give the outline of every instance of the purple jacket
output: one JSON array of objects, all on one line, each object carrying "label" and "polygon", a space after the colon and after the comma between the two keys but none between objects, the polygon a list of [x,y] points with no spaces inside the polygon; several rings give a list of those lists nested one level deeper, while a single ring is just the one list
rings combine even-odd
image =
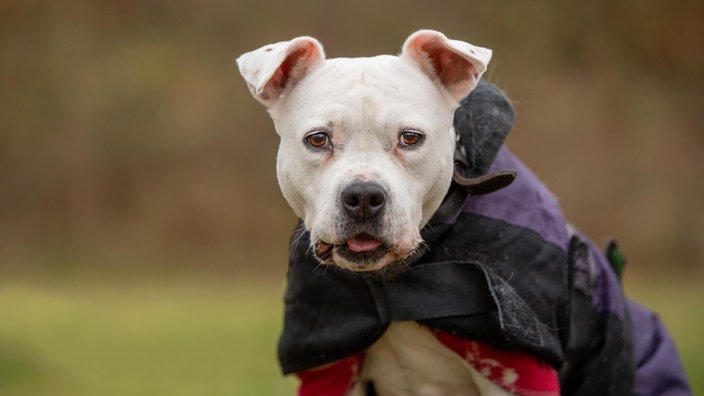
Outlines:
[{"label": "purple jacket", "polygon": [[[632,360],[620,375],[630,376],[628,371],[632,370],[632,394],[642,396],[661,396],[692,395],[687,379],[674,345],[665,327],[657,315],[623,295],[619,277],[603,253],[582,235],[566,226],[557,200],[532,172],[505,148],[501,148],[489,172],[511,169],[517,171],[518,176],[515,182],[503,189],[487,195],[469,197],[463,208],[463,212],[478,214],[532,230],[543,236],[546,240],[570,250],[570,238],[575,249],[575,240],[585,251],[580,254],[572,254],[573,265],[571,326],[575,329],[568,338],[576,339],[590,338],[595,336],[579,334],[581,328],[590,328],[585,318],[599,318],[606,323],[600,330],[612,331],[616,334],[598,334],[605,349],[617,350],[624,347],[630,350]],[[563,394],[592,394],[584,390],[599,378],[609,377],[609,374],[594,374],[600,371],[599,365],[606,369],[612,362],[594,362],[595,353],[599,348],[595,339],[578,341],[582,346],[570,345],[569,339],[566,348],[568,355],[561,370]],[[595,355],[618,357],[618,353],[601,352]],[[586,352],[586,360],[576,355]],[[586,307],[577,308],[586,302],[590,302]],[[631,330],[624,334],[618,331]],[[582,361],[576,363],[570,359]]]},{"label": "purple jacket", "polygon": [[483,83],[463,103],[455,118],[467,178],[507,170],[516,172],[517,178],[508,186],[484,195],[469,194],[458,183],[453,183],[443,204],[422,234],[426,244],[407,269],[391,278],[354,273],[333,266],[322,272],[308,249],[308,233],[300,226],[292,237],[299,242],[291,245],[284,327],[279,344],[279,359],[285,373],[303,371],[362,352],[378,339],[392,320],[415,320],[429,327],[488,344],[494,348],[523,350],[550,364],[559,371],[562,394],[579,396],[608,395],[690,395],[689,386],[672,341],[656,315],[625,298],[613,263],[588,240],[567,225],[555,197],[532,172],[501,144],[513,123],[513,111],[505,97],[493,86]]}]

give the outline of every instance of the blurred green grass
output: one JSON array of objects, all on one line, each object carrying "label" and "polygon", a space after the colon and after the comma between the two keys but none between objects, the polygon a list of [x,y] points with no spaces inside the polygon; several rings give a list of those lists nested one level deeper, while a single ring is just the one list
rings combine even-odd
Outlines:
[{"label": "blurred green grass", "polygon": [[[99,280],[58,281],[18,279],[5,281],[0,292],[0,396],[174,395],[294,395],[295,380],[281,377],[275,357],[276,340],[281,325],[282,285],[275,282],[225,278],[197,278],[180,275],[169,279],[146,278],[127,282]],[[650,278],[627,279],[626,287],[630,295],[659,312],[673,334],[696,394],[704,393],[704,380],[700,375],[704,370],[704,344],[701,339],[704,317],[694,302],[704,301],[704,290],[692,283]]]},{"label": "blurred green grass", "polygon": [[0,396],[160,395],[268,395],[293,394],[294,380],[282,378],[276,362],[275,351],[281,312],[281,287],[276,285],[234,281],[229,285],[212,280],[181,279],[164,283],[150,281],[130,284],[119,284],[102,281],[55,285],[21,281],[4,283],[0,301]]}]

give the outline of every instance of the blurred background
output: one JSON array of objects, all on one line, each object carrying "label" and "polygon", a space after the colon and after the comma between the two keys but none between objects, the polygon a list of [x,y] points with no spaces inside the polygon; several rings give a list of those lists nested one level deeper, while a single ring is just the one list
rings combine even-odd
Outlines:
[{"label": "blurred background", "polygon": [[452,37],[495,50],[486,78],[505,90],[516,106],[517,122],[507,144],[549,185],[561,201],[567,217],[601,246],[614,235],[627,253],[626,289],[659,312],[671,328],[696,389],[704,392],[702,341],[704,290],[704,130],[704,3],[691,0],[480,2],[369,1],[344,2],[220,0],[74,1],[69,2],[0,0],[0,391],[0,395],[288,394],[294,383],[280,379],[275,357],[289,234],[296,222],[277,188],[274,164],[278,140],[264,108],[251,98],[235,66],[235,57],[262,45],[306,34],[320,39],[329,57],[397,53],[406,37],[418,28],[434,28]]}]

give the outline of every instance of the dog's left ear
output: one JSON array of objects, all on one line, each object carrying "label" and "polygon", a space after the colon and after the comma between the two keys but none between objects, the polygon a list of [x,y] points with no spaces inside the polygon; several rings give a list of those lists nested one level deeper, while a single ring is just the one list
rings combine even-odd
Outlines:
[{"label": "dog's left ear", "polygon": [[492,50],[472,45],[462,41],[448,39],[444,34],[431,30],[420,30],[409,36],[403,47],[401,57],[409,59],[419,64],[422,70],[449,92],[452,97],[458,102],[472,91],[485,71],[492,55]]}]

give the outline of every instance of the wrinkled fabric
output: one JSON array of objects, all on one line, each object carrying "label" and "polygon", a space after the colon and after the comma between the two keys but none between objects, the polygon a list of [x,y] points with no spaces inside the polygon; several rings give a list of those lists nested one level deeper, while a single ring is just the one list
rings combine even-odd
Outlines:
[{"label": "wrinkled fabric", "polygon": [[499,350],[480,343],[455,336],[445,332],[435,331],[435,335],[442,344],[462,357],[478,372],[490,379],[493,383],[515,395],[538,396],[560,396],[559,378],[554,368],[547,364],[539,361],[532,355],[514,350]]},{"label": "wrinkled fabric", "polygon": [[[428,242],[428,251],[406,271],[390,278],[355,273],[335,267],[319,265],[309,253],[307,232],[299,227],[292,248],[286,302],[285,326],[280,341],[279,357],[284,373],[300,372],[363,353],[382,335],[390,321],[414,319],[429,327],[458,337],[483,343],[499,350],[515,350],[527,352],[559,370],[563,395],[687,395],[690,391],[676,352],[663,326],[654,315],[624,298],[618,279],[601,252],[578,233],[569,233],[555,199],[536,177],[506,149],[502,148],[492,168],[519,170],[516,182],[505,189],[483,196],[469,197],[444,223],[444,230]],[[435,301],[427,307],[422,301]],[[443,229],[439,223],[433,230]]]},{"label": "wrinkled fabric", "polygon": [[[537,232],[521,225],[515,226],[505,217],[492,218],[472,211],[472,204],[480,208],[489,196],[521,194],[534,205],[544,207],[549,194],[530,194],[536,189],[545,189],[541,184],[533,185],[538,179],[528,178],[529,171],[505,149],[499,153],[498,165],[519,169],[519,177],[510,187],[485,196],[471,197],[462,204],[460,212],[445,229],[444,233],[424,239],[429,251],[403,272],[389,279],[374,275],[354,273],[337,267],[321,267],[309,251],[307,232],[300,228],[292,239],[297,242],[292,245],[286,304],[286,319],[284,332],[280,340],[280,359],[285,373],[309,369],[365,350],[382,335],[391,320],[416,320],[431,327],[476,340],[501,349],[519,349],[533,354],[557,368],[562,364],[561,331],[567,324],[568,299],[567,232],[562,226],[563,247],[548,241]],[[552,208],[539,216],[562,216],[553,199]],[[512,200],[504,198],[503,203],[508,206],[514,205]],[[435,232],[443,227],[430,225]],[[436,301],[428,305],[423,301]]]},{"label": "wrinkled fabric", "polygon": [[[298,373],[303,382],[301,389],[322,389],[331,376],[321,375],[325,370],[341,377],[336,389],[347,389],[355,380],[354,375],[365,351],[382,335],[392,320],[415,320],[454,342],[445,345],[463,345],[464,340],[486,346],[487,350],[510,351],[535,357],[536,365],[546,364],[559,374],[561,394],[579,396],[606,395],[686,395],[691,393],[674,346],[657,316],[625,298],[617,275],[606,258],[587,238],[567,226],[556,198],[525,165],[501,144],[513,121],[513,110],[504,95],[490,84],[481,83],[458,111],[455,121],[472,125],[456,125],[467,165],[467,177],[503,170],[518,172],[512,185],[485,195],[471,196],[453,183],[442,206],[421,234],[425,242],[417,255],[407,261],[408,268],[390,277],[382,273],[356,273],[333,266],[321,266],[311,254],[309,236],[300,224],[292,237],[286,295],[284,328],[279,341],[279,359],[283,373]],[[484,144],[479,150],[471,144]]]},{"label": "wrinkled fabric", "polygon": [[636,371],[635,376],[635,383],[633,391],[633,396],[681,396],[692,395],[691,390],[673,342],[661,320],[653,312],[634,302],[629,300],[628,305],[631,318]]}]

